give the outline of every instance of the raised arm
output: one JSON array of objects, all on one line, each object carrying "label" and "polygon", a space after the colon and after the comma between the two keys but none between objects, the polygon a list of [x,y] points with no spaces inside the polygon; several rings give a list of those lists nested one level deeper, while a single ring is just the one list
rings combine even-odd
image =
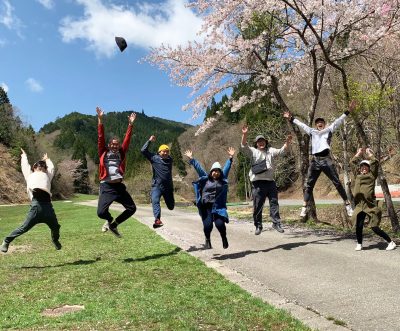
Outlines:
[{"label": "raised arm", "polygon": [[125,153],[127,153],[129,146],[132,134],[133,126],[133,124],[136,118],[136,113],[131,113],[128,117],[128,126],[121,148]]},{"label": "raised arm", "polygon": [[332,123],[329,127],[329,128],[332,132],[336,130],[344,121],[347,116],[356,108],[357,104],[355,100],[352,100],[349,105],[349,107],[347,111],[346,111]]},{"label": "raised arm", "polygon": [[233,160],[233,157],[235,153],[235,149],[233,147],[229,147],[227,152],[228,152],[229,157],[225,164],[223,169],[222,172],[224,177],[227,178],[229,174]]},{"label": "raised arm", "polygon": [[184,154],[186,156],[189,158],[189,164],[193,166],[197,173],[198,173],[199,177],[207,176],[208,175],[204,169],[203,169],[198,161],[193,158],[193,154],[191,150],[186,150]]},{"label": "raised arm", "polygon": [[105,137],[104,132],[104,127],[102,123],[102,119],[104,114],[103,110],[99,107],[96,107],[96,111],[98,118],[98,153],[99,157],[103,154],[106,149]]},{"label": "raised arm", "polygon": [[369,148],[367,148],[365,153],[366,153],[367,158],[370,160],[370,170],[374,177],[375,178],[379,177],[378,176],[378,162],[374,156],[372,150]]},{"label": "raised arm", "polygon": [[309,135],[311,134],[312,128],[311,128],[305,124],[295,118],[294,117],[289,111],[286,111],[283,113],[283,117],[290,121],[290,122],[295,124],[301,128],[301,129]]},{"label": "raised arm", "polygon": [[152,157],[156,154],[155,153],[151,153],[148,149],[151,142],[155,142],[156,141],[156,137],[153,135],[152,135],[141,148],[141,152],[147,159],[151,161]]},{"label": "raised arm", "polygon": [[53,163],[48,156],[46,152],[41,159],[46,162],[47,168],[47,173],[51,182],[52,178],[53,180],[54,174],[54,165]]},{"label": "raised arm", "polygon": [[26,181],[28,177],[31,173],[31,167],[28,161],[27,156],[27,155],[23,149],[21,147],[21,169],[25,179]]}]

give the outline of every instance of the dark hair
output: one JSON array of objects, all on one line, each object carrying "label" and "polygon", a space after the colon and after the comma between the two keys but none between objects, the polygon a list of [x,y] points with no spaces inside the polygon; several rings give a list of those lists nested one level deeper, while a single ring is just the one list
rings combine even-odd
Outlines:
[{"label": "dark hair", "polygon": [[320,118],[316,118],[314,122],[314,124],[317,124],[319,122],[324,122],[325,124],[325,122],[324,118],[318,117]]},{"label": "dark hair", "polygon": [[120,139],[118,137],[114,136],[109,140],[109,144],[111,144],[113,140],[119,141],[117,142],[120,143]]},{"label": "dark hair", "polygon": [[40,160],[38,161],[35,163],[34,163],[32,168],[34,169],[39,168],[47,169],[47,165],[45,161],[44,160]]}]

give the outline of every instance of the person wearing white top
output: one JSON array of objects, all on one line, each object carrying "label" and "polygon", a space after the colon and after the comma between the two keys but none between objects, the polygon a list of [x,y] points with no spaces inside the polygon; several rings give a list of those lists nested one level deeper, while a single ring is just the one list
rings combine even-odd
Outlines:
[{"label": "person wearing white top", "polygon": [[307,179],[305,184],[304,197],[304,202],[300,214],[301,217],[305,217],[307,213],[307,207],[308,203],[311,199],[312,193],[317,180],[322,172],[331,180],[344,202],[348,216],[351,217],[353,213],[351,205],[347,197],[346,191],[341,183],[333,162],[330,155],[330,148],[333,132],[342,124],[349,113],[355,109],[356,105],[355,101],[351,101],[348,112],[347,111],[334,121],[331,125],[327,126],[325,120],[322,118],[316,118],[314,122],[316,128],[311,128],[297,119],[288,111],[284,112],[283,116],[287,119],[301,128],[304,132],[310,136],[311,144],[311,150],[312,158],[308,170]]},{"label": "person wearing white top", "polygon": [[248,146],[247,139],[248,127],[243,125],[242,132],[241,148],[243,152],[247,157],[251,158],[252,166],[249,172],[249,177],[252,185],[253,207],[253,216],[254,224],[256,228],[255,235],[259,235],[262,231],[262,212],[266,198],[268,197],[270,209],[270,216],[272,220],[274,229],[283,234],[284,231],[281,225],[281,221],[279,211],[278,196],[278,192],[274,177],[275,164],[274,159],[285,152],[292,139],[291,135],[287,136],[285,144],[279,149],[273,148],[268,146],[268,140],[262,135],[258,135],[254,141],[254,147]]},{"label": "person wearing white top", "polygon": [[6,237],[0,247],[0,250],[5,253],[8,251],[9,245],[13,240],[30,230],[35,224],[43,223],[47,224],[51,231],[51,235],[52,241],[56,249],[59,250],[63,247],[59,241],[60,235],[59,231],[60,227],[51,202],[51,182],[54,176],[54,166],[47,154],[44,154],[43,158],[37,162],[31,167],[28,161],[25,151],[21,148],[21,169],[27,184],[27,192],[31,202],[31,207],[23,224]]}]

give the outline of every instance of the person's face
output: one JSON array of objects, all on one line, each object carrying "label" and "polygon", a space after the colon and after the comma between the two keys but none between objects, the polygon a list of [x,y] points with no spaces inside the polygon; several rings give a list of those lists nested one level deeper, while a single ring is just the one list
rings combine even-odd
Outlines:
[{"label": "person's face", "polygon": [[264,139],[259,139],[258,141],[257,139],[256,146],[257,144],[257,149],[265,149],[266,147],[266,140]]},{"label": "person's face", "polygon": [[364,175],[369,173],[370,169],[368,165],[364,164],[363,163],[360,167],[360,173]]},{"label": "person's face", "polygon": [[159,154],[163,160],[164,159],[167,158],[169,155],[169,150],[167,149],[165,150],[163,150],[159,152]]},{"label": "person's face", "polygon": [[214,180],[218,180],[221,176],[221,171],[218,169],[213,169],[211,172],[211,176]]},{"label": "person's face", "polygon": [[315,125],[317,129],[318,130],[320,131],[324,129],[325,127],[325,121],[319,121],[315,123]]},{"label": "person's face", "polygon": [[113,139],[109,144],[109,148],[112,152],[117,153],[120,147],[120,145],[119,140],[115,139]]}]

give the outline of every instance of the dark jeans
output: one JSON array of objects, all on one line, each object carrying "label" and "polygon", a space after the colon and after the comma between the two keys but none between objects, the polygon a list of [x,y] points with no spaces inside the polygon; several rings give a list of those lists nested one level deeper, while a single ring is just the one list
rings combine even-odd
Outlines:
[{"label": "dark jeans", "polygon": [[219,215],[217,214],[213,214],[212,211],[212,204],[208,204],[202,207],[202,216],[203,228],[206,239],[210,239],[211,232],[212,232],[214,222],[221,236],[221,238],[226,238],[226,232],[225,219]]},{"label": "dark jeans", "polygon": [[[356,232],[357,242],[358,244],[362,244],[363,237],[363,233],[364,221],[367,213],[361,212],[357,214],[356,227]],[[386,232],[385,232],[377,226],[373,227],[370,228],[374,231],[374,233],[381,237],[386,241],[389,243],[390,241],[391,243],[391,239]]]},{"label": "dark jeans", "polygon": [[60,227],[55,213],[51,202],[47,202],[45,203],[32,200],[31,207],[27,215],[25,220],[21,226],[16,229],[9,235],[3,240],[7,243],[10,243],[16,238],[27,232],[34,226],[39,223],[43,223],[47,224],[51,231],[51,235],[53,242],[58,241],[60,237],[59,231]]},{"label": "dark jeans", "polygon": [[174,195],[173,192],[173,188],[171,187],[165,187],[161,185],[153,185],[151,191],[151,200],[152,204],[153,212],[155,219],[160,219],[161,217],[161,210],[160,201],[161,197],[163,197],[167,207],[169,210],[173,210],[175,205]]},{"label": "dark jeans", "polygon": [[107,220],[110,223],[113,219],[109,211],[109,207],[113,202],[117,202],[123,205],[125,209],[115,220],[117,224],[121,224],[125,221],[136,212],[136,206],[132,198],[128,192],[127,193],[126,186],[122,183],[100,183],[100,190],[98,204],[97,214],[99,218]]},{"label": "dark jeans", "polygon": [[347,196],[344,188],[340,182],[339,177],[331,158],[328,156],[319,158],[315,157],[312,158],[308,171],[307,180],[305,186],[304,197],[304,201],[308,202],[311,198],[312,192],[317,180],[322,172],[330,179],[339,193],[342,199],[345,201],[347,200]]},{"label": "dark jeans", "polygon": [[276,224],[280,224],[281,222],[279,211],[278,192],[275,181],[260,180],[252,182],[253,208],[253,215],[254,225],[257,227],[262,227],[262,214],[265,201],[268,196],[269,201],[270,211],[270,215],[272,222]]}]

